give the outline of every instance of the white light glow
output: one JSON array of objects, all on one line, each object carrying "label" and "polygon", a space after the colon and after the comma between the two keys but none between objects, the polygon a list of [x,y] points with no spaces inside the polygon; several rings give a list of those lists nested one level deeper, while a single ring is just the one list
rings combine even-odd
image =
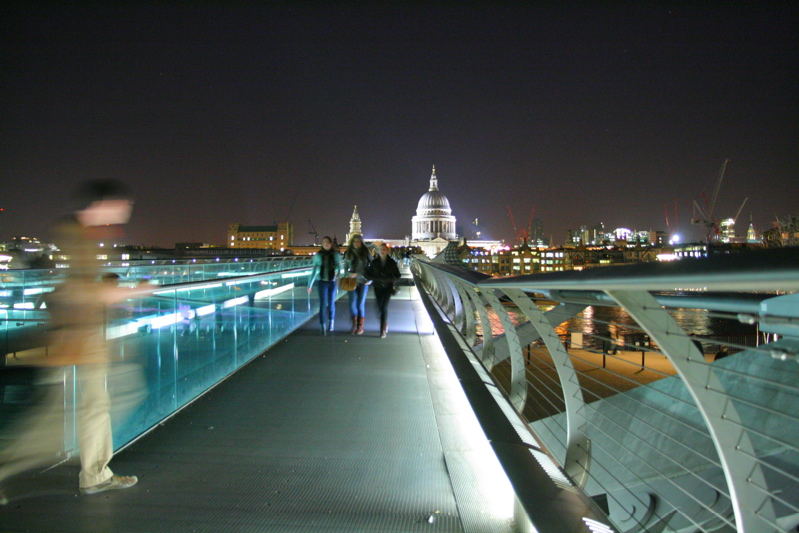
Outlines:
[{"label": "white light glow", "polygon": [[31,295],[41,294],[51,292],[55,289],[52,287],[34,287],[32,288],[27,288],[23,290],[23,295],[27,296]]},{"label": "white light glow", "polygon": [[34,309],[34,303],[32,302],[23,302],[21,303],[14,303],[13,306],[14,309],[21,309],[30,310]]},{"label": "white light glow", "polygon": [[252,283],[257,281],[259,280],[249,279],[243,279],[245,280],[240,280],[225,282],[226,287],[227,286],[232,286],[241,284],[245,284]]},{"label": "white light glow", "polygon": [[291,290],[295,287],[295,283],[290,283],[279,287],[268,289],[263,290],[255,293],[254,298],[257,299],[261,299],[270,297]]},{"label": "white light glow", "polygon": [[582,519],[586,525],[592,533],[615,533],[613,529],[609,526],[605,524],[589,518],[583,517]]},{"label": "white light glow", "polygon": [[504,523],[513,516],[513,509],[515,496],[512,488],[464,393],[460,383],[435,332],[433,324],[420,301],[416,287],[412,287],[411,296],[415,303],[415,315],[417,326],[425,351],[429,351],[428,364],[432,367],[430,376],[434,376],[436,389],[446,403],[447,418],[451,420],[447,425],[447,441],[459,443],[457,453],[474,478],[480,481],[475,486],[477,500],[482,502],[486,511],[499,522]]},{"label": "white light glow", "polygon": [[309,276],[311,272],[309,271],[304,271],[302,272],[298,272],[283,274],[282,273],[281,278],[286,279],[291,278],[304,277]]},{"label": "white light glow", "polygon": [[216,309],[216,305],[214,304],[210,304],[208,305],[196,308],[196,316],[205,316],[214,313]]},{"label": "white light glow", "polygon": [[224,308],[228,308],[248,303],[248,296],[243,296],[224,301],[222,307]]},{"label": "white light glow", "polygon": [[221,283],[211,283],[207,284],[185,287],[166,290],[162,290],[153,292],[153,294],[157,295],[170,294],[174,292],[179,292],[200,290],[215,288],[223,286]]},{"label": "white light glow", "polygon": [[172,325],[183,320],[183,314],[179,312],[175,313],[171,313],[164,315],[159,316],[148,321],[153,329],[160,329],[160,328]]}]

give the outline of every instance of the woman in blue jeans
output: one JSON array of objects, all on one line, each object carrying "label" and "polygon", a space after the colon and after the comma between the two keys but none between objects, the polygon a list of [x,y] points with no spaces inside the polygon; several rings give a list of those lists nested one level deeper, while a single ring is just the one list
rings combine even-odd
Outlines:
[{"label": "woman in blue jeans", "polygon": [[314,282],[318,279],[319,309],[319,316],[321,331],[323,335],[334,330],[336,283],[341,271],[342,263],[340,254],[334,248],[332,240],[328,235],[322,238],[322,248],[313,256],[312,271],[308,286],[308,293],[311,293]]},{"label": "woman in blue jeans", "polygon": [[368,291],[369,282],[365,276],[366,271],[371,260],[371,254],[365,245],[361,235],[355,233],[351,238],[344,255],[346,275],[356,279],[357,283],[356,288],[349,292],[349,304],[352,323],[351,334],[362,335],[364,331],[365,311],[365,303]]}]

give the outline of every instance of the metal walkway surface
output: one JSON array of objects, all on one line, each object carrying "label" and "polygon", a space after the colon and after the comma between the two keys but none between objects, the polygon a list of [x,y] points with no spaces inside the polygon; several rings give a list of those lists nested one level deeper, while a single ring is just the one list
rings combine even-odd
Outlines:
[{"label": "metal walkway surface", "polygon": [[139,484],[132,489],[82,497],[77,492],[77,465],[65,465],[29,479],[31,494],[0,508],[0,532],[323,532],[409,532],[504,531],[510,526],[507,517],[498,517],[482,506],[468,459],[475,454],[455,433],[466,424],[448,405],[440,378],[441,362],[434,353],[437,339],[413,288],[391,302],[391,332],[386,339],[377,338],[373,302],[369,302],[366,336],[354,337],[344,330],[349,319],[344,300],[338,304],[338,330],[334,336],[320,337],[315,319],[119,454],[110,464],[116,473],[139,475]]}]

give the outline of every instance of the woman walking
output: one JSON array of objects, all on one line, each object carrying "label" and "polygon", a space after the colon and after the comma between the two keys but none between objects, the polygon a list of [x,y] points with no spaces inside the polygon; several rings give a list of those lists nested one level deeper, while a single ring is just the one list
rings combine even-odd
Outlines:
[{"label": "woman walking", "polygon": [[322,238],[321,249],[313,256],[312,271],[308,286],[308,293],[311,293],[314,282],[319,279],[318,289],[319,301],[319,316],[321,331],[323,335],[334,331],[336,282],[341,271],[342,263],[340,253],[333,247],[333,241],[328,235]]},{"label": "woman walking", "polygon": [[356,288],[349,292],[349,304],[352,323],[351,334],[362,335],[364,331],[365,313],[365,306],[368,290],[369,280],[365,277],[366,271],[371,259],[371,255],[364,243],[361,235],[355,233],[351,238],[344,255],[345,269],[349,277],[356,279]]},{"label": "woman walking", "polygon": [[389,256],[389,247],[383,242],[378,249],[379,253],[377,257],[370,263],[367,269],[366,277],[373,281],[374,288],[380,319],[380,337],[384,339],[387,335],[388,306],[390,298],[394,292],[395,285],[400,278],[400,274],[397,264],[393,258]]}]

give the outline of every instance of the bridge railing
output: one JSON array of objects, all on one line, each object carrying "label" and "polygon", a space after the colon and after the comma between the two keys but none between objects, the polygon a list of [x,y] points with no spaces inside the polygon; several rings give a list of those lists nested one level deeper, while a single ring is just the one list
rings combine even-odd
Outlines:
[{"label": "bridge railing", "polygon": [[[110,356],[107,384],[111,396],[114,448],[124,446],[208,390],[309,320],[318,310],[316,291],[308,294],[307,287],[310,276],[310,258],[292,258],[281,261],[270,261],[260,266],[268,272],[239,274],[237,262],[222,264],[202,280],[176,284],[142,285],[133,290],[129,299],[107,308],[104,332]],[[11,335],[12,352],[0,354],[0,365],[5,362],[4,380],[0,384],[0,416],[25,416],[25,406],[17,403],[33,386],[29,378],[35,374],[22,372],[26,365],[48,357],[46,297],[42,306],[0,309],[0,325],[6,329],[26,330],[24,335]],[[65,409],[53,415],[63,427],[63,447],[53,462],[72,455],[77,448],[77,387],[80,369],[63,367],[57,379],[50,377]],[[13,439],[15,424],[0,424],[0,439]],[[43,276],[35,276],[36,287],[52,287],[56,280],[45,282]],[[22,297],[28,287],[23,285],[13,290]],[[174,272],[168,271],[158,281],[173,279]]]},{"label": "bridge railing", "polygon": [[417,259],[413,267],[421,286],[458,333],[462,348],[480,361],[493,385],[502,390],[509,404],[540,447],[554,456],[564,477],[599,504],[619,531],[794,531],[799,521],[799,298],[799,256],[795,249],[743,256],[492,279],[464,268]]},{"label": "bridge railing", "polygon": [[[310,266],[312,258],[305,256],[269,256],[261,258],[222,260],[214,258],[171,260],[150,260],[105,262],[101,268],[102,272],[117,273],[121,285],[131,287],[143,282],[154,285],[170,285],[228,278]],[[65,279],[68,269],[30,269],[8,270],[0,272],[0,354],[31,348],[31,341],[36,342],[37,328],[44,325],[48,316],[43,307],[47,294]]]}]

